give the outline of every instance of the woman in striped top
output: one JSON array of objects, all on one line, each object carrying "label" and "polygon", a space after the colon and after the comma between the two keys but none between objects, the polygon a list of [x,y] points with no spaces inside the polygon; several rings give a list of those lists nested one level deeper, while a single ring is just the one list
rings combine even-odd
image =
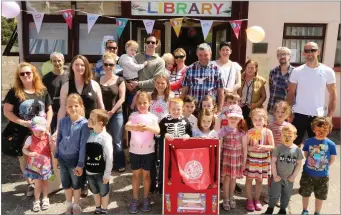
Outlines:
[{"label": "woman in striped top", "polygon": [[179,97],[180,95],[181,90],[182,86],[182,82],[184,78],[187,67],[185,64],[186,57],[186,53],[184,49],[180,48],[178,48],[173,52],[175,61],[175,65],[176,64],[170,74],[170,88],[174,93],[176,97]]}]

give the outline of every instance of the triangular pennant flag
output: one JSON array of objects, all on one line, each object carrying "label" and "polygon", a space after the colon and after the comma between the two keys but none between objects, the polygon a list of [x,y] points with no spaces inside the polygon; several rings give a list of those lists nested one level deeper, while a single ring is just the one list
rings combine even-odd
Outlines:
[{"label": "triangular pennant flag", "polygon": [[233,21],[229,21],[234,32],[237,39],[238,39],[240,30],[241,29],[241,25],[243,20],[231,20]]},{"label": "triangular pennant flag", "polygon": [[66,9],[68,10],[64,10],[60,12],[61,16],[62,14],[66,22],[67,23],[70,30],[72,29],[72,20],[73,16],[72,14],[73,10],[71,9]]},{"label": "triangular pennant flag", "polygon": [[128,21],[128,19],[122,18],[116,18],[116,22],[117,28],[118,37],[120,38],[121,35]]},{"label": "triangular pennant flag", "polygon": [[170,19],[171,25],[173,28],[178,38],[179,36],[180,31],[182,24],[183,18],[176,18],[174,19]]},{"label": "triangular pennant flag", "polygon": [[213,23],[213,21],[211,20],[200,20],[201,25],[203,33],[204,39],[205,41],[210,30]]},{"label": "triangular pennant flag", "polygon": [[143,20],[143,22],[147,32],[147,34],[151,34],[153,30],[153,25],[154,27],[155,20]]},{"label": "triangular pennant flag", "polygon": [[32,14],[34,21],[38,34],[39,34],[43,19],[44,15],[44,13],[36,12],[32,12]]},{"label": "triangular pennant flag", "polygon": [[97,20],[99,16],[100,15],[95,14],[91,14],[89,12],[87,15],[88,31],[88,35],[89,33]]}]

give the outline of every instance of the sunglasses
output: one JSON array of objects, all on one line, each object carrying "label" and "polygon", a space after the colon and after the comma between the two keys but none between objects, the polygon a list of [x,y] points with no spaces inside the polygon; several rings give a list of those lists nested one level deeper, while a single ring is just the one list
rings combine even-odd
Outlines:
[{"label": "sunglasses", "polygon": [[183,55],[178,55],[180,56],[176,56],[173,58],[178,59],[182,59],[186,57]]},{"label": "sunglasses", "polygon": [[318,49],[306,49],[305,48],[304,53],[314,53],[318,51]]},{"label": "sunglasses", "polygon": [[157,43],[154,41],[146,41],[146,44],[151,44],[155,45]]},{"label": "sunglasses", "polygon": [[111,50],[117,50],[118,47],[106,47],[106,49]]},{"label": "sunglasses", "polygon": [[115,66],[115,64],[109,63],[104,63],[103,65],[106,67],[111,67]]},{"label": "sunglasses", "polygon": [[287,54],[278,54],[277,57],[285,57],[290,55],[286,53]]},{"label": "sunglasses", "polygon": [[19,75],[22,76],[22,77],[31,75],[32,72],[20,72]]}]

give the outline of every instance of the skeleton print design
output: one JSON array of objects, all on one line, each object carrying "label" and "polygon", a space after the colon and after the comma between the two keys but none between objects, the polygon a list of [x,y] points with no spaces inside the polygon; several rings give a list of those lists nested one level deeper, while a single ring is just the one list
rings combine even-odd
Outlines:
[{"label": "skeleton print design", "polygon": [[172,134],[175,137],[181,137],[185,135],[186,135],[186,122],[183,118],[180,122],[172,123],[165,123],[166,129],[166,133]]}]

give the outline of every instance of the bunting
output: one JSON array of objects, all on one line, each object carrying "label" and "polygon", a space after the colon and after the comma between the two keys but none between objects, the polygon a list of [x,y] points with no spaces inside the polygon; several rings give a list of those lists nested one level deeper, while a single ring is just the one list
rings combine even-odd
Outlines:
[{"label": "bunting", "polygon": [[95,14],[91,14],[89,12],[87,15],[88,31],[88,35],[89,33],[97,20],[99,16],[100,15]]},{"label": "bunting", "polygon": [[72,14],[73,10],[72,9],[68,9],[66,10],[60,11],[60,14],[63,15],[64,18],[66,22],[67,23],[70,30],[72,29],[72,20],[73,16]]},{"label": "bunting", "polygon": [[44,15],[44,13],[38,12],[33,12],[32,14],[34,21],[38,34],[39,34],[43,19]]},{"label": "bunting", "polygon": [[239,34],[241,27],[242,21],[244,20],[233,20],[228,22],[230,23],[232,29],[233,29],[235,35],[237,39],[239,38]]},{"label": "bunting", "polygon": [[178,38],[179,36],[180,31],[182,24],[183,18],[173,18],[175,19],[170,19],[171,25],[173,28]]},{"label": "bunting", "polygon": [[128,21],[128,19],[122,18],[116,18],[117,31],[118,37],[119,39]]},{"label": "bunting", "polygon": [[144,25],[146,29],[147,34],[151,34],[153,30],[153,25],[154,27],[155,20],[143,20]]},{"label": "bunting", "polygon": [[210,30],[213,23],[213,21],[211,20],[200,20],[201,25],[203,33],[204,39],[205,41]]}]

